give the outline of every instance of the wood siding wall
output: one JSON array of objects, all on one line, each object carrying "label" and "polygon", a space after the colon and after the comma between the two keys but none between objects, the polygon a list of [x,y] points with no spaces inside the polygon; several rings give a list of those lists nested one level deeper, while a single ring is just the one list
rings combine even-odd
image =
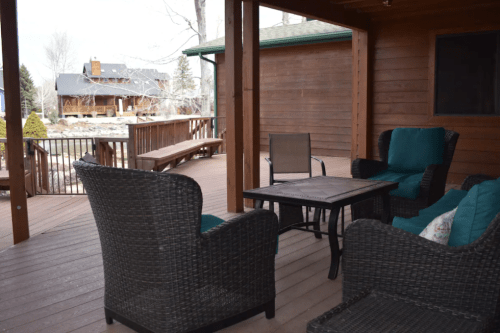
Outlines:
[{"label": "wood siding wall", "polygon": [[399,127],[435,127],[440,126],[459,132],[460,136],[448,178],[448,183],[461,183],[468,174],[485,173],[496,177],[500,177],[500,117],[437,117],[433,115],[434,47],[435,35],[473,31],[500,29],[499,17],[500,11],[498,5],[495,9],[487,8],[465,11],[408,18],[398,21],[374,21],[371,27],[374,39],[372,128],[370,128],[372,147],[372,157],[378,158],[377,140],[382,131]]},{"label": "wood siding wall", "polygon": [[[260,51],[260,97],[261,101],[260,114],[260,145],[262,151],[268,151],[269,145],[268,133],[311,133],[312,153],[317,155],[346,157],[350,156],[351,147],[352,77],[352,61],[351,42],[347,41],[268,49]],[[225,127],[225,64],[224,53],[216,56],[218,75],[218,104],[219,132],[223,131]]]}]

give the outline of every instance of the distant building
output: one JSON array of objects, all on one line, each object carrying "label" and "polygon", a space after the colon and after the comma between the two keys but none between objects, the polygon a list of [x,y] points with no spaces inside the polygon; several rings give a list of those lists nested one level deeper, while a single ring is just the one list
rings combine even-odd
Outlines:
[{"label": "distant building", "polygon": [[126,115],[145,114],[155,113],[159,111],[161,96],[166,92],[170,79],[168,74],[159,72],[155,69],[130,69],[124,64],[105,64],[95,60],[90,63],[85,63],[81,74],[60,74],[56,81],[56,87],[58,98],[58,105],[59,115],[115,115],[123,111]]}]

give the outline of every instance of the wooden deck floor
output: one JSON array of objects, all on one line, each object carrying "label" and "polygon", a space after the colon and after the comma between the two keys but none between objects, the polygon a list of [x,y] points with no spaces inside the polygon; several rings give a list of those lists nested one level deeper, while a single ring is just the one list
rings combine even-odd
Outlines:
[{"label": "wooden deck floor", "polygon": [[[132,332],[117,322],[109,326],[105,324],[103,306],[103,276],[101,252],[97,231],[88,204],[81,197],[78,210],[73,209],[71,198],[59,197],[29,199],[30,218],[41,221],[44,215],[46,223],[55,223],[38,235],[27,241],[0,252],[0,332]],[[280,237],[279,252],[276,258],[276,317],[268,321],[262,314],[224,330],[224,332],[304,332],[307,322],[339,303],[341,299],[341,278],[331,281],[327,279],[330,256],[328,239],[317,240],[312,234],[291,230]],[[203,192],[204,200],[203,212],[216,215],[225,219],[234,215],[226,212],[226,181],[225,154],[208,159],[193,160],[177,167],[173,171],[191,176],[199,182]],[[342,158],[326,158],[327,174],[348,177],[350,160]],[[261,170],[261,185],[268,184],[268,164],[262,159]],[[60,205],[58,209],[43,201],[55,198]],[[319,175],[319,165],[315,165],[314,172]],[[326,223],[321,226],[326,230]]]}]

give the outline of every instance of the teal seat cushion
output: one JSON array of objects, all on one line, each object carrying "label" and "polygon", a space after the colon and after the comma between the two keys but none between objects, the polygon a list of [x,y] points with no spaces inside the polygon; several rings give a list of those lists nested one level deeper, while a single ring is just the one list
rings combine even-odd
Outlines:
[{"label": "teal seat cushion", "polygon": [[465,198],[461,200],[454,218],[449,241],[449,246],[460,246],[468,244],[474,241],[482,235],[495,216],[500,212],[500,180],[486,181],[472,187]]},{"label": "teal seat cushion", "polygon": [[393,196],[396,196],[411,199],[415,199],[418,197],[420,190],[420,184],[422,180],[424,173],[407,173],[397,172],[389,170],[385,170],[368,179],[375,180],[390,181],[399,183],[398,189],[393,190],[389,193]]},{"label": "teal seat cushion", "polygon": [[397,172],[408,172],[419,173],[424,172],[427,166],[433,164],[442,164],[443,160],[445,129],[441,127],[435,128],[422,129],[416,128],[397,128],[393,130],[390,141],[388,157],[388,169]]},{"label": "teal seat cushion", "polygon": [[224,220],[213,215],[206,214],[202,214],[201,219],[201,226],[200,230],[202,233],[207,231],[225,222]]},{"label": "teal seat cushion", "polygon": [[397,228],[410,232],[417,235],[421,233],[430,222],[436,217],[447,212],[452,210],[457,207],[463,198],[467,195],[468,191],[451,189],[450,191],[446,193],[443,197],[430,207],[420,210],[418,216],[411,218],[394,217],[392,225]]}]

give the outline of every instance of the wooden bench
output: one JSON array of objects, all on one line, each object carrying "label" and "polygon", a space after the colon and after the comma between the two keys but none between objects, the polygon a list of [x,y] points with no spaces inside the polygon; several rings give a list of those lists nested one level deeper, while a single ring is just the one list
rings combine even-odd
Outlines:
[{"label": "wooden bench", "polygon": [[194,155],[201,154],[211,157],[215,151],[219,148],[223,141],[222,139],[214,139],[211,138],[207,139],[187,140],[176,144],[136,156],[136,169],[161,171],[170,165],[171,169],[184,159],[187,161],[191,159]]}]

